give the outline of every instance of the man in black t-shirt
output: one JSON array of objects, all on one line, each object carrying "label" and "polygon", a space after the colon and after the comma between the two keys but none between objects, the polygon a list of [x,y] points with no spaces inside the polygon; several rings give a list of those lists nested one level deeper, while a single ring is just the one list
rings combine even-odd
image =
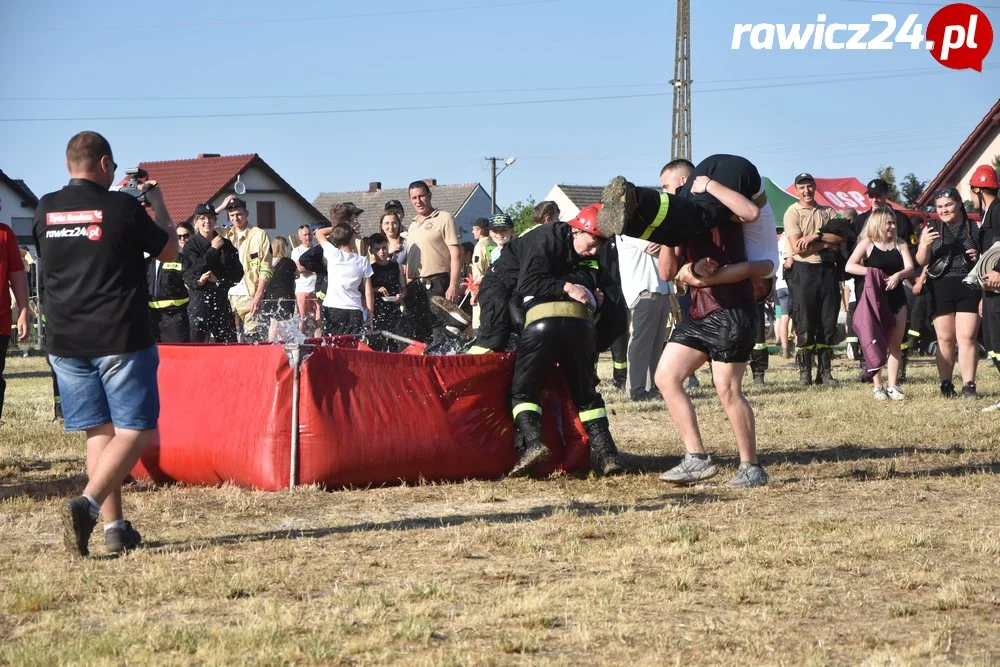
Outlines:
[{"label": "man in black t-shirt", "polygon": [[66,544],[72,554],[89,555],[89,539],[100,514],[104,513],[106,549],[117,554],[140,545],[140,534],[122,517],[121,485],[134,466],[158,421],[157,352],[150,330],[144,252],[162,262],[175,262],[178,255],[176,236],[168,222],[162,195],[152,182],[141,187],[162,227],[152,220],[137,199],[125,193],[109,191],[117,167],[108,140],[94,132],[80,132],[69,141],[65,159],[71,178],[67,187],[41,197],[34,217],[33,232],[47,295],[41,307],[47,322],[49,359],[59,383],[66,430],[86,432],[88,481],[82,496],[66,502],[62,513]]}]

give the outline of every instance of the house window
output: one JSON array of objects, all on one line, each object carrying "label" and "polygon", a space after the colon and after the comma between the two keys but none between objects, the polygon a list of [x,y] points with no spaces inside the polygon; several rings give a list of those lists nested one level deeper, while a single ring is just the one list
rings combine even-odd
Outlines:
[{"label": "house window", "polygon": [[258,201],[256,204],[256,222],[257,226],[263,229],[274,229],[276,225],[275,210],[275,203],[272,201]]},{"label": "house window", "polygon": [[34,246],[33,227],[33,218],[29,217],[11,217],[11,226],[17,239],[18,244],[23,246],[27,245]]}]

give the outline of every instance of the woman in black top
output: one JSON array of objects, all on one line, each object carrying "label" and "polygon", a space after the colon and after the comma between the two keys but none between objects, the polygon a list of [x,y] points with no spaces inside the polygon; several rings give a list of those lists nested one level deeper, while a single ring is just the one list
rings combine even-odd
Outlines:
[{"label": "woman in black top", "polygon": [[[895,213],[889,207],[878,207],[870,214],[860,235],[856,246],[846,264],[847,273],[864,277],[870,268],[880,269],[887,275],[886,298],[895,318],[894,322],[887,332],[888,354],[888,389],[883,387],[880,369],[873,377],[874,388],[873,392],[875,400],[903,400],[905,396],[898,386],[902,354],[901,345],[906,328],[907,315],[906,298],[902,282],[914,274],[914,263],[906,243],[897,237]],[[857,295],[859,303],[862,295]]]},{"label": "woman in black top", "polygon": [[[935,207],[941,222],[936,224],[929,222],[921,237],[916,260],[928,270],[927,288],[931,299],[932,318],[938,341],[936,358],[941,384],[941,395],[949,398],[957,395],[952,382],[957,341],[958,358],[963,384],[962,397],[978,398],[975,381],[978,360],[976,343],[980,321],[979,306],[981,291],[965,285],[962,281],[978,257],[977,231],[966,215],[960,195],[953,187],[935,194]],[[951,257],[940,273],[935,265],[940,258]]]},{"label": "woman in black top", "polygon": [[272,240],[273,274],[265,292],[263,310],[264,314],[270,316],[269,341],[273,342],[280,337],[278,329],[281,324],[293,321],[295,316],[296,299],[295,294],[295,280],[298,275],[298,271],[295,261],[290,258],[291,250],[289,242],[283,237],[279,237]]}]

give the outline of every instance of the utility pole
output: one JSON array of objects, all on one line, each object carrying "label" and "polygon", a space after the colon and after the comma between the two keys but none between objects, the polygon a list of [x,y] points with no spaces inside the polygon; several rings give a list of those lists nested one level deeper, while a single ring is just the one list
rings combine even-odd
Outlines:
[{"label": "utility pole", "polygon": [[496,207],[495,203],[496,199],[496,189],[497,173],[496,166],[497,160],[503,159],[496,157],[485,158],[490,161],[491,165],[491,203],[490,216],[494,214]]},{"label": "utility pole", "polygon": [[[516,161],[516,157],[486,157],[485,159],[491,163],[491,205],[490,216],[496,211],[496,184],[498,175],[504,171],[508,167],[512,165]],[[497,161],[502,161],[503,165],[499,171],[497,171]]]},{"label": "utility pole", "polygon": [[692,159],[691,130],[691,100],[690,39],[690,0],[677,0],[677,11],[674,78],[670,82],[674,89],[673,96],[671,159]]}]

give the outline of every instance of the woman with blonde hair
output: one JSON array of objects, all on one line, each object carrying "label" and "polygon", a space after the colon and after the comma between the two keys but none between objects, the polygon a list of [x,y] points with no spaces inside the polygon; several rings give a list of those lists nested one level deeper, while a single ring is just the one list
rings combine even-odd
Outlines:
[{"label": "woman with blonde hair", "polygon": [[978,257],[978,231],[966,215],[961,197],[955,188],[948,188],[935,194],[935,206],[940,222],[929,221],[921,236],[917,252],[917,261],[924,266],[928,279],[926,285],[930,295],[932,320],[937,337],[936,361],[941,383],[940,388],[942,396],[949,398],[957,396],[952,380],[957,342],[959,365],[963,383],[962,396],[968,398],[978,398],[975,380],[978,361],[977,343],[981,291],[965,285],[962,281]]},{"label": "woman with blonde hair", "polygon": [[[906,296],[903,285],[904,280],[914,275],[914,262],[906,243],[897,237],[895,213],[888,207],[878,207],[870,214],[846,266],[847,273],[859,276],[867,276],[869,269],[880,269],[886,276],[884,295],[893,318],[885,328],[888,356],[887,366],[888,376],[888,390],[883,386],[881,369],[867,369],[876,371],[873,377],[874,388],[873,393],[875,400],[903,400],[906,396],[898,389],[899,375],[902,355],[901,346],[906,327],[907,317]],[[862,294],[856,296],[860,308]],[[870,281],[866,279],[866,293]]]},{"label": "woman with blonde hair", "polygon": [[289,241],[281,235],[272,240],[273,274],[265,293],[263,310],[265,314],[270,315],[270,322],[268,340],[274,342],[279,336],[278,327],[286,322],[292,322],[295,318],[296,301],[295,288],[295,280],[298,274],[296,263],[290,258],[291,248]]}]

